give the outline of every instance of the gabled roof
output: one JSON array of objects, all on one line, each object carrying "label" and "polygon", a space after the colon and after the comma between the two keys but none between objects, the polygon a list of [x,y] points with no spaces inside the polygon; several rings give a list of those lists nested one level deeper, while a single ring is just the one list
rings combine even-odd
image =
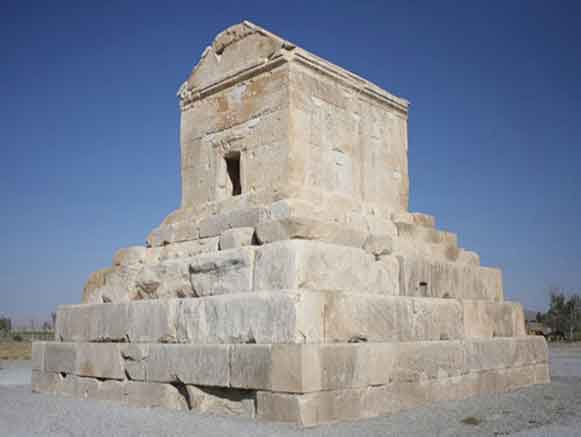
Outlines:
[{"label": "gabled roof", "polygon": [[228,28],[216,36],[212,44],[205,49],[198,63],[194,68],[189,78],[180,88],[178,93],[183,105],[217,89],[227,86],[230,80],[240,80],[239,75],[246,75],[251,76],[265,70],[273,68],[281,63],[288,62],[299,62],[321,73],[326,74],[346,83],[357,90],[384,101],[402,111],[407,112],[409,101],[395,96],[372,83],[299,47],[292,43],[248,21],[244,21]]}]

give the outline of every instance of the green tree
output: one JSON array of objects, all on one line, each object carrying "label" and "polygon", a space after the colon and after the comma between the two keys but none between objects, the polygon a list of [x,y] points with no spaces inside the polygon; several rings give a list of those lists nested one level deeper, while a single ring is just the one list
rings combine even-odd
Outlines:
[{"label": "green tree", "polygon": [[563,290],[553,288],[550,293],[550,304],[549,309],[544,318],[546,323],[555,331],[560,332],[572,339],[574,338],[575,333],[581,331],[581,296],[574,294],[566,295]]},{"label": "green tree", "polygon": [[0,331],[6,331],[10,332],[12,327],[11,319],[7,317],[2,316],[1,318],[0,316]]}]

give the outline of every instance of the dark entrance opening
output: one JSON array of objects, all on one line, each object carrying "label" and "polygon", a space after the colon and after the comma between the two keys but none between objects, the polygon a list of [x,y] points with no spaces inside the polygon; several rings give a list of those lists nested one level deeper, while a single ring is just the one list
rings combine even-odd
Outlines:
[{"label": "dark entrance opening", "polygon": [[240,152],[230,152],[225,158],[227,173],[232,186],[232,196],[236,196],[241,194],[240,164]]}]

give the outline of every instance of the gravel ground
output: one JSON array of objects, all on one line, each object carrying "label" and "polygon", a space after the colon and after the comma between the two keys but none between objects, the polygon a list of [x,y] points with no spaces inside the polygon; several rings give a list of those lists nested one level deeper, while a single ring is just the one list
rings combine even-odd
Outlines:
[{"label": "gravel ground", "polygon": [[[31,361],[20,360],[14,361],[0,360],[0,392],[2,392],[3,388],[2,386],[9,385],[29,385],[31,380]],[[0,405],[0,412],[2,407]]]},{"label": "gravel ground", "polygon": [[[215,417],[185,412],[120,407],[111,403],[92,401],[78,401],[31,393],[29,385],[1,385],[20,382],[30,370],[29,363],[0,363],[0,435],[21,437],[28,436],[185,436],[293,436],[297,435],[312,436],[457,436],[461,435],[480,436],[581,436],[581,345],[561,345],[551,348],[551,364],[553,381],[550,385],[529,387],[505,395],[489,395],[463,401],[445,402],[391,416],[361,421],[337,424],[302,430],[295,427],[277,424],[257,423],[249,419]],[[462,423],[467,417],[479,424]]]}]

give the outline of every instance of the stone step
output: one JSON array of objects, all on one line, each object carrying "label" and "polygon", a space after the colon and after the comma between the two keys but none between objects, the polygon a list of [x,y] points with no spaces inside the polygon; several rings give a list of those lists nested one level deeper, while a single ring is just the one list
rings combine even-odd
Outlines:
[{"label": "stone step", "polygon": [[51,373],[32,370],[31,383],[33,392],[52,394],[77,399],[86,399],[116,402],[133,407],[151,408],[156,407],[177,410],[194,410],[199,413],[204,413],[227,416],[231,415],[255,418],[256,392],[244,390],[200,387],[175,383],[160,383],[133,381],[104,380],[73,375],[62,375],[58,373]]},{"label": "stone step", "polygon": [[[499,270],[454,262],[439,261],[431,257],[397,253],[397,257],[390,254],[392,241],[389,237],[366,239],[364,249],[306,240],[286,240],[259,246],[245,246],[217,251],[206,251],[218,246],[219,240],[190,242],[159,248],[130,248],[117,253],[114,267],[94,274],[85,287],[83,303],[113,303],[144,299],[198,297],[277,289],[313,289],[397,295],[440,297],[452,297],[498,301],[502,300],[502,279]],[[242,236],[234,237],[227,231],[229,244],[236,245]],[[251,235],[246,231],[245,236],[247,242]]]},{"label": "stone step", "polygon": [[52,373],[111,380],[124,380],[161,383],[179,382],[192,385],[296,393],[304,393],[381,385],[393,382],[416,382],[460,376],[475,372],[494,370],[548,363],[548,351],[544,337],[531,336],[518,338],[472,339],[431,342],[313,344],[280,344],[272,345],[244,344],[210,345],[166,344],[151,343],[143,344],[52,342],[38,342],[34,344],[33,370],[45,373]]},{"label": "stone step", "polygon": [[196,345],[38,342],[33,344],[33,362],[32,381],[33,391],[83,398],[118,401],[134,406],[188,409],[219,414],[235,414],[254,417],[255,411],[259,419],[291,422],[306,426],[347,418],[353,419],[391,413],[426,403],[446,399],[461,399],[478,394],[505,391],[532,384],[549,382],[548,351],[544,337],[480,339],[437,342],[275,345],[236,344],[230,345]]},{"label": "stone step", "polygon": [[419,297],[423,296],[432,297],[461,298],[466,299],[483,300],[499,302],[503,300],[503,294],[502,273],[500,269],[457,263],[453,263],[431,259],[423,256],[404,255],[398,255],[400,280],[399,289],[401,295]]},{"label": "stone step", "polygon": [[525,335],[523,310],[520,305],[508,302],[477,302],[468,300],[427,298],[303,290],[269,291],[183,299],[156,299],[115,304],[86,304],[60,306],[57,313],[56,338],[63,341],[110,341],[140,343],[195,343],[200,344],[255,343],[263,344],[294,343],[413,341],[458,339],[468,337],[518,336]]},{"label": "stone step", "polygon": [[428,214],[415,212],[409,212],[405,211],[394,214],[393,219],[394,223],[404,223],[424,226],[434,228],[436,227],[436,218],[433,216]]},{"label": "stone step", "polygon": [[259,290],[308,288],[342,290],[354,290],[392,295],[399,295],[399,265],[396,258],[388,255],[378,257],[359,248],[304,240],[292,240],[272,243],[261,246],[247,246],[218,251],[189,255],[218,244],[217,240],[203,244],[182,243],[172,251],[156,248],[140,250],[136,248],[119,253],[116,257],[116,267],[102,274],[103,278],[92,278],[85,288],[84,303],[120,302],[141,299],[209,296]]},{"label": "stone step", "polygon": [[457,234],[446,231],[438,230],[431,226],[426,226],[419,224],[400,222],[395,223],[398,233],[398,238],[421,241],[428,243],[458,246],[458,239]]},{"label": "stone step", "polygon": [[455,377],[424,381],[404,382],[396,382],[384,385],[352,389],[322,391],[304,394],[295,394],[261,391],[257,392],[257,420],[285,422],[307,427],[347,420],[354,420],[398,413],[398,412],[440,401],[461,400],[477,395],[508,392],[534,384],[547,384],[550,380],[548,363],[520,367],[477,372]]}]

